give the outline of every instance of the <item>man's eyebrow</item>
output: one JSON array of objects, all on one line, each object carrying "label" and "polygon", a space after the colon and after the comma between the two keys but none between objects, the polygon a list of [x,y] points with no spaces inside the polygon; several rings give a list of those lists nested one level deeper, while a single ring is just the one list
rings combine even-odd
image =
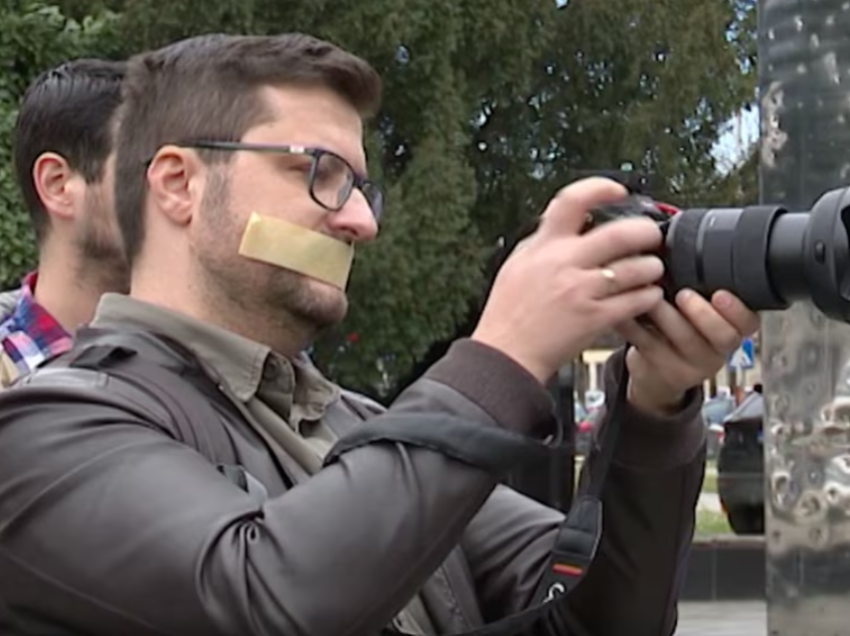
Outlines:
[{"label": "man's eyebrow", "polygon": [[354,171],[357,176],[364,179],[369,179],[368,166],[368,162],[359,158],[354,161],[339,151],[322,145],[317,145],[312,147],[334,154],[344,160]]},{"label": "man's eyebrow", "polygon": [[276,153],[272,150],[276,148],[287,148],[294,150],[318,151],[328,153],[339,158],[349,165],[357,176],[362,179],[369,179],[368,162],[365,158],[358,158],[353,160],[346,156],[341,151],[320,143],[307,144],[301,143],[286,143],[275,140],[268,141],[246,142],[248,145],[252,145],[256,147],[264,147],[271,151],[267,154],[282,156],[289,154],[289,156],[299,156],[300,153],[296,152],[286,153],[287,152]]}]

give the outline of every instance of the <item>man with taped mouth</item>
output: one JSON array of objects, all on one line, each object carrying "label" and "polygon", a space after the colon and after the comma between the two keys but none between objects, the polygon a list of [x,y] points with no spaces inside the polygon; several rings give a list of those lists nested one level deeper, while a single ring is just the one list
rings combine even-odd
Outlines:
[{"label": "man with taped mouth", "polygon": [[[580,233],[589,207],[625,197],[625,189],[606,179],[590,179],[571,185],[553,197],[538,228],[502,266],[472,338],[464,339],[386,410],[331,383],[298,355],[321,330],[344,319],[348,271],[356,245],[374,239],[385,204],[379,186],[368,177],[363,144],[364,123],[379,109],[381,79],[366,62],[328,43],[294,34],[271,37],[202,35],[129,60],[117,145],[116,206],[133,277],[130,295],[104,295],[92,325],[78,333],[74,349],[0,396],[0,625],[5,633],[105,636],[459,634],[535,607],[549,575],[584,577],[565,597],[550,585],[540,634],[672,634],[704,462],[701,384],[756,325],[755,317],[728,293],[706,300],[692,293],[668,305],[660,288],[659,229],[647,219],[628,219]],[[606,516],[593,561],[549,564],[564,516],[499,484],[503,474],[558,439],[545,381],[601,333],[616,326],[634,346],[613,356],[606,375],[609,421],[620,421],[618,444],[600,495]],[[647,315],[657,328],[646,330],[634,318]]]}]

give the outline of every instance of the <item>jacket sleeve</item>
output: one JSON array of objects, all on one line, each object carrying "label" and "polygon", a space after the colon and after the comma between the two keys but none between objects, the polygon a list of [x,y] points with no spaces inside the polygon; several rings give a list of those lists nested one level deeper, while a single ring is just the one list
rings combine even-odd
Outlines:
[{"label": "jacket sleeve", "polygon": [[[0,624],[4,624],[3,607],[15,608],[18,620],[32,621],[30,631],[132,636],[254,635],[335,636],[376,634],[425,582],[458,543],[465,527],[495,487],[495,478],[429,450],[389,444],[369,446],[346,453],[341,460],[285,494],[262,502],[231,484],[203,456],[165,434],[144,407],[116,398],[105,375],[58,387],[47,369],[26,385],[0,392],[0,611]],[[401,396],[390,412],[415,414],[420,411],[460,415],[482,426],[512,425],[520,432],[546,436],[553,421],[543,389],[517,394],[517,383],[535,387],[506,356],[466,341]],[[489,381],[475,385],[467,380],[469,369],[487,363]]]},{"label": "jacket sleeve", "polygon": [[[597,554],[584,579],[562,603],[592,636],[666,636],[675,632],[677,603],[695,525],[695,512],[704,472],[704,427],[701,416],[702,391],[693,390],[679,415],[664,419],[650,418],[626,405],[615,456],[603,490],[603,534]],[[479,591],[485,619],[489,622],[528,607],[537,584],[549,563],[550,554],[563,514],[500,486],[470,523],[462,544]],[[622,350],[611,356],[605,372],[605,395],[615,396],[623,358]],[[586,485],[588,470],[584,467],[580,489]]]}]

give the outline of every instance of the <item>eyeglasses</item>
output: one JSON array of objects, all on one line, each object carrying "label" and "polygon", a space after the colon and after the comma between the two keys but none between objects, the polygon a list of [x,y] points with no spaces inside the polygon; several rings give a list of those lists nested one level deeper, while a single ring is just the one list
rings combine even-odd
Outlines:
[{"label": "eyeglasses", "polygon": [[251,143],[230,141],[214,141],[200,140],[175,144],[182,147],[211,150],[232,151],[245,151],[276,154],[291,154],[309,156],[311,160],[307,183],[310,196],[318,204],[329,211],[337,212],[347,203],[355,187],[363,194],[376,221],[380,221],[383,213],[384,201],[383,192],[378,184],[359,175],[345,159],[333,152],[326,149],[293,145],[282,145]]}]

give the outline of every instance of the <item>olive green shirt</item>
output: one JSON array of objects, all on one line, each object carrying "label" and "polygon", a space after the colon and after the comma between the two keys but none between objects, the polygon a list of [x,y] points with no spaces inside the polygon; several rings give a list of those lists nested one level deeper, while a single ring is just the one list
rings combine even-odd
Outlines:
[{"label": "olive green shirt", "polygon": [[[102,297],[92,322],[94,327],[118,323],[156,332],[179,342],[193,352],[206,371],[243,414],[251,426],[264,438],[295,483],[304,481],[321,469],[323,458],[336,441],[335,433],[321,420],[329,405],[340,399],[340,388],[321,375],[305,355],[295,359],[289,359],[266,346],[210,323],[120,294],[108,293]],[[408,633],[429,635],[436,633],[419,598],[415,596],[406,610],[401,612],[394,622],[396,627]]]}]

